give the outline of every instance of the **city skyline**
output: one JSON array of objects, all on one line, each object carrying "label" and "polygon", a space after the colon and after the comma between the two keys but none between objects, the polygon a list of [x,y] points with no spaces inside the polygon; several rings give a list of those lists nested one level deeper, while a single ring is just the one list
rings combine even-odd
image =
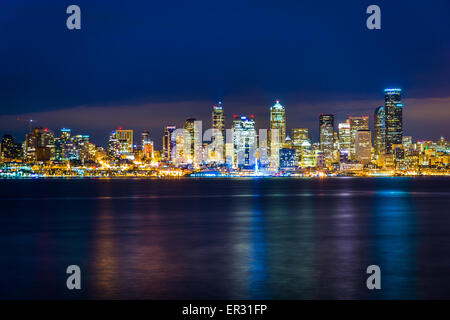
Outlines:
[{"label": "city skyline", "polygon": [[148,130],[142,130],[137,138],[134,129],[120,127],[110,131],[106,147],[93,144],[88,134],[73,134],[70,128],[61,128],[61,135],[47,128],[36,126],[34,120],[16,119],[28,123],[29,129],[24,142],[17,142],[11,135],[4,135],[1,142],[2,175],[42,174],[42,170],[51,175],[85,175],[101,175],[145,175],[236,175],[313,175],[396,175],[447,174],[450,158],[450,146],[444,136],[432,141],[410,136],[404,133],[405,105],[403,101],[403,91],[399,88],[385,88],[384,93],[384,104],[373,109],[373,119],[368,115],[348,115],[345,121],[336,123],[334,114],[321,113],[318,118],[319,141],[314,140],[311,134],[314,130],[287,125],[286,107],[277,100],[269,109],[269,128],[257,128],[255,116],[240,113],[232,115],[232,127],[226,127],[227,111],[221,101],[211,107],[210,119],[212,128],[205,127],[202,119],[188,117],[178,129],[172,122],[165,126],[162,139],[163,150],[156,147],[157,138]]}]

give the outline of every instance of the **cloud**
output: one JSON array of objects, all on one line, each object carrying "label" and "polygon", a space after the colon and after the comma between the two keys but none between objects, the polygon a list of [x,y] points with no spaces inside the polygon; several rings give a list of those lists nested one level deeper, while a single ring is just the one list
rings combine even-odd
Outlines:
[{"label": "cloud", "polygon": [[[182,126],[185,118],[194,117],[204,121],[204,130],[211,125],[211,101],[186,101],[166,103],[144,103],[139,105],[103,106],[83,106],[59,110],[38,112],[23,114],[0,116],[0,134],[11,133],[22,140],[29,126],[24,122],[17,121],[17,117],[27,119],[31,118],[36,120],[36,125],[49,128],[55,131],[64,127],[71,128],[75,134],[81,133],[90,134],[96,143],[105,144],[109,131],[121,126],[135,130],[136,136],[141,130],[149,129],[158,147],[162,138],[164,126],[171,124]],[[316,140],[318,135],[318,118],[321,113],[335,113],[335,125],[346,120],[347,116],[370,115],[372,126],[373,112],[376,107],[383,104],[383,99],[379,100],[361,100],[345,101],[331,100],[312,103],[281,101],[285,105],[288,129],[299,127],[309,128],[311,134]],[[438,98],[404,99],[404,127],[405,135],[412,135],[414,139],[436,139],[442,135],[449,138],[450,134],[449,120],[450,116],[450,97]],[[226,112],[227,126],[231,126],[233,114],[254,114],[258,128],[267,128],[269,119],[269,108],[273,101],[266,102],[234,99],[224,103]]]}]

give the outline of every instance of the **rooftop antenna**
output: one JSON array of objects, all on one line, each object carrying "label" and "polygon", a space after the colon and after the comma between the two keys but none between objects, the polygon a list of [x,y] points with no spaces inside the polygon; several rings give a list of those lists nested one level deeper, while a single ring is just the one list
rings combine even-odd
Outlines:
[{"label": "rooftop antenna", "polygon": [[29,126],[29,131],[30,133],[32,129],[32,125],[34,121],[33,119],[28,119],[18,118],[15,120],[20,121],[24,121],[28,122]]}]

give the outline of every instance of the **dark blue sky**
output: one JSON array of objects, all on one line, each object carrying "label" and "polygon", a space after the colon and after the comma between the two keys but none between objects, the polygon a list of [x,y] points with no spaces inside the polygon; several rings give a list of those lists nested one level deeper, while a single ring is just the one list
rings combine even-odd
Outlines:
[{"label": "dark blue sky", "polygon": [[[280,99],[287,108],[289,128],[312,125],[320,112],[336,112],[338,120],[355,112],[370,114],[377,105],[383,103],[382,89],[396,85],[404,90],[406,98],[414,99],[416,104],[429,103],[431,109],[448,108],[439,115],[441,123],[420,125],[409,123],[410,134],[422,136],[427,128],[435,135],[450,134],[446,124],[450,118],[449,103],[450,79],[450,2],[446,0],[414,1],[110,1],[59,0],[47,1],[1,0],[0,13],[0,118],[28,114],[46,119],[45,127],[71,125],[90,133],[98,134],[110,124],[111,128],[120,123],[140,130],[143,125],[157,131],[170,122],[180,123],[189,116],[209,117],[210,107],[217,99],[223,100],[230,118],[233,113],[256,114],[266,123],[268,110],[274,99]],[[82,29],[74,32],[66,28],[66,7],[71,4],[80,5],[82,13]],[[382,30],[368,30],[365,25],[367,5],[376,4],[381,7]],[[63,111],[81,106],[86,115],[86,124],[65,119]],[[95,108],[109,111],[94,126],[88,118]],[[139,106],[149,109],[148,125],[137,119],[136,110]],[[0,120],[0,134],[13,130],[6,125]],[[373,105],[352,106],[358,101],[373,101]],[[112,116],[119,107],[121,111],[119,120]],[[172,109],[166,122],[162,116],[167,110]],[[307,109],[306,105],[316,105],[321,107]],[[129,108],[130,112],[125,114],[123,108]],[[23,131],[23,124],[15,123]]]}]

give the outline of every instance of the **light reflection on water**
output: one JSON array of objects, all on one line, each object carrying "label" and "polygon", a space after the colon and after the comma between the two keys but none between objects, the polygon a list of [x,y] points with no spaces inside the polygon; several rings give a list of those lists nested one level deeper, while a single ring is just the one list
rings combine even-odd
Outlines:
[{"label": "light reflection on water", "polygon": [[[450,220],[448,216],[450,188],[449,180],[441,178],[301,179],[282,179],[265,179],[93,180],[8,180],[0,186],[2,204],[0,243],[2,247],[0,293],[1,298],[98,298],[167,299],[174,298],[277,299],[333,299],[450,298]],[[65,290],[65,268],[71,264],[79,264],[83,273],[83,291],[77,292]],[[380,265],[382,272],[382,291],[369,291],[366,287],[366,267],[372,264]]]}]

